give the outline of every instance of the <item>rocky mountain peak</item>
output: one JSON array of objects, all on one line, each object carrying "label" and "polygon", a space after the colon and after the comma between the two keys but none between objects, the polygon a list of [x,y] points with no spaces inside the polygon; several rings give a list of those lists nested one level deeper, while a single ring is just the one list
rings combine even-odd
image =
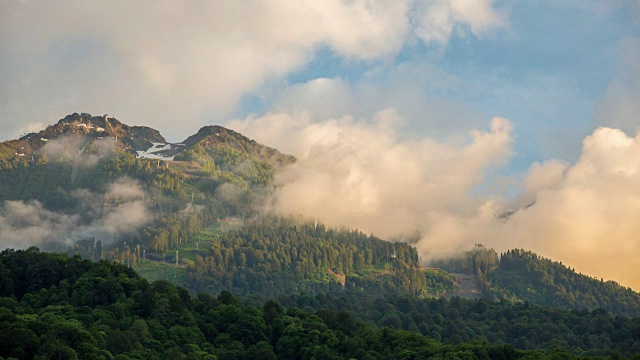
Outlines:
[{"label": "rocky mountain peak", "polygon": [[129,126],[108,115],[96,116],[86,113],[75,113],[66,116],[53,125],[48,126],[47,128],[36,133],[31,133],[23,136],[19,139],[5,142],[4,144],[14,149],[17,155],[30,157],[48,143],[61,137],[76,137],[81,139],[87,144],[97,140],[112,138],[117,148],[135,154],[139,151],[149,149],[156,143],[166,143],[165,139],[157,130],[142,126]]}]

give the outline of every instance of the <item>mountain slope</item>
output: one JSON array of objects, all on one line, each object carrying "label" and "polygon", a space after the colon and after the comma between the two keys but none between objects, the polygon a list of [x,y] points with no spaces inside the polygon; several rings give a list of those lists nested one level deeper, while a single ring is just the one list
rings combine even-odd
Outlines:
[{"label": "mountain slope", "polygon": [[579,310],[592,310],[601,308],[617,315],[640,316],[640,294],[629,288],[624,287],[612,281],[603,281],[578,273],[559,262],[544,258],[532,252],[519,249],[510,250],[500,256],[493,250],[480,245],[462,257],[439,262],[435,265],[454,273],[468,274],[475,277],[484,298],[491,301],[502,301],[529,302],[540,306]]},{"label": "mountain slope", "polygon": [[[144,273],[154,276],[159,265],[167,261],[178,265],[169,271],[174,275],[182,273],[181,281],[194,292],[230,290],[239,293],[258,293],[271,296],[302,290],[313,293],[335,289],[358,289],[366,293],[398,292],[423,296],[436,296],[451,288],[454,279],[447,274],[434,270],[426,271],[420,268],[416,249],[401,243],[394,244],[356,232],[313,226],[300,221],[267,216],[256,221],[251,219],[271,190],[274,175],[278,169],[295,161],[293,157],[262,145],[238,133],[219,126],[206,126],[179,144],[169,144],[153,129],[138,130],[107,118],[73,114],[44,131],[26,137],[30,142],[40,138],[51,139],[33,146],[32,157],[1,171],[0,200],[40,201],[47,211],[58,211],[80,220],[55,237],[68,237],[75,253],[97,260],[105,258],[136,267],[155,269]],[[120,226],[106,227],[102,224],[113,218],[124,219],[141,216],[130,212],[97,221],[91,218],[93,213],[113,213],[115,209],[126,207],[130,203],[146,206],[148,221],[138,228],[124,229]],[[135,192],[136,203],[123,197],[122,183],[134,187],[130,180],[124,178],[136,180],[138,191],[126,190],[125,197]],[[137,141],[135,146],[121,144],[123,133]],[[243,223],[242,218],[247,218],[244,228],[228,232]],[[96,223],[102,228],[100,232],[91,231]],[[106,140],[107,146],[101,147],[100,140]],[[105,128],[107,122],[119,125]],[[149,139],[136,134],[150,134]]]},{"label": "mountain slope", "polygon": [[501,255],[499,265],[495,270],[491,271],[487,277],[487,288],[485,296],[490,299],[509,298],[529,301],[542,306],[558,307],[572,309],[586,309],[590,310],[602,308],[615,314],[630,316],[640,316],[640,294],[615,282],[599,280],[576,272],[560,263],[539,256],[529,251],[515,249]]},{"label": "mountain slope", "polygon": [[[192,292],[205,291],[217,292],[226,290],[241,294],[255,293],[264,296],[274,296],[302,291],[313,293],[324,291],[356,290],[368,294],[404,294],[421,296],[437,296],[450,289],[454,280],[447,274],[421,268],[416,249],[404,243],[392,243],[355,231],[331,229],[324,226],[270,217],[246,221],[242,228],[207,241],[196,254],[194,261],[187,264],[187,284]],[[188,252],[182,250],[182,257],[187,256]]]}]

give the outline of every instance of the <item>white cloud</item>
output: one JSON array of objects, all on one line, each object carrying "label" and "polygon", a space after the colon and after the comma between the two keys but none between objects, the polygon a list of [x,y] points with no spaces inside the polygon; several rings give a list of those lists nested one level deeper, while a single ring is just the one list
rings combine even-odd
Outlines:
[{"label": "white cloud", "polygon": [[638,239],[640,224],[637,220],[640,214],[640,136],[630,137],[618,129],[600,128],[584,140],[581,157],[575,165],[567,167],[562,181],[557,182],[558,169],[551,166],[544,169],[534,169],[528,178],[550,175],[555,186],[543,188],[538,192],[536,205],[515,214],[501,231],[500,238],[506,243],[500,247],[509,246],[524,247],[562,261],[592,276],[610,278],[632,286],[637,290],[640,286],[640,274],[636,271],[640,266],[640,243]]},{"label": "white cloud", "polygon": [[[618,129],[600,128],[584,140],[581,157],[576,164],[570,165],[554,160],[541,165],[534,164],[524,182],[524,194],[528,201],[517,200],[520,209],[505,220],[495,216],[513,208],[514,204],[498,199],[488,199],[469,216],[448,212],[440,219],[431,219],[434,231],[426,234],[418,246],[425,253],[431,252],[435,245],[448,245],[450,249],[467,246],[476,241],[493,247],[500,251],[515,248],[524,248],[561,262],[591,276],[615,280],[636,289],[640,288],[640,275],[635,269],[640,268],[640,242],[638,238],[640,226],[637,220],[640,212],[640,135],[632,139]],[[524,207],[531,200],[536,200],[532,206]]]},{"label": "white cloud", "polygon": [[0,204],[0,248],[26,248],[30,246],[49,247],[59,244],[69,246],[76,241],[93,236],[104,242],[110,242],[113,238],[114,233],[120,234],[133,232],[152,220],[152,215],[148,210],[143,190],[138,182],[125,177],[118,179],[111,185],[106,197],[85,189],[77,189],[66,195],[78,204],[70,213],[57,212],[46,209],[39,201],[5,201]]},{"label": "white cloud", "polygon": [[[0,123],[3,129],[2,137],[15,136],[16,129],[29,127],[29,123],[51,122],[67,113],[78,111],[115,114],[119,118],[167,129],[177,138],[193,132],[185,123],[195,128],[205,124],[207,118],[223,116],[234,110],[242,96],[254,90],[268,79],[281,77],[307,64],[318,47],[328,47],[350,62],[386,57],[397,52],[416,29],[411,19],[416,5],[410,0],[361,0],[349,1],[333,0],[293,2],[285,1],[194,1],[184,2],[78,1],[68,0],[61,2],[8,1],[3,4],[0,44],[1,72],[5,85],[0,91]],[[479,2],[482,16],[469,16],[473,11],[460,6],[456,0],[451,0],[452,27],[459,22],[476,34],[492,27],[490,3]]]},{"label": "white cloud", "polygon": [[465,144],[453,144],[428,138],[403,141],[396,131],[402,122],[393,108],[377,113],[371,122],[359,121],[346,117],[313,123],[304,113],[292,116],[287,114],[274,114],[260,118],[252,118],[232,124],[233,128],[247,134],[261,142],[292,153],[299,159],[277,179],[280,185],[274,206],[282,212],[300,214],[310,218],[316,217],[332,225],[347,225],[386,237],[414,234],[416,230],[424,230],[430,226],[425,220],[445,211],[463,215],[479,206],[482,199],[472,195],[475,186],[481,183],[487,170],[502,164],[510,157],[512,140],[511,125],[506,119],[493,118],[490,131],[473,131]]},{"label": "white cloud", "polygon": [[473,84],[464,81],[457,76],[437,68],[424,61],[408,61],[390,66],[377,66],[356,79],[332,78],[318,78],[295,84],[279,84],[280,88],[271,86],[268,94],[263,95],[269,105],[267,111],[274,113],[283,112],[306,112],[313,121],[349,115],[359,118],[371,118],[382,109],[394,107],[404,119],[404,128],[419,134],[427,133],[438,138],[466,132],[470,129],[483,126],[486,118],[474,111],[473,106],[462,100],[463,94],[476,98],[487,93]]},{"label": "white cloud", "polygon": [[503,27],[507,24],[505,15],[493,9],[493,0],[418,0],[414,5],[413,20],[416,26],[416,32],[417,36],[427,43],[446,44],[449,40],[455,31],[463,32],[468,29],[472,34],[479,36],[488,31],[498,28]]}]

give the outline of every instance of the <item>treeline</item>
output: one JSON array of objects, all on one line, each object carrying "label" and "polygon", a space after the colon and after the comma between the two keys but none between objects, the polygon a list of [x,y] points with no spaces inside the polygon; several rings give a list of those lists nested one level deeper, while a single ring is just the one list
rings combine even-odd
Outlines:
[{"label": "treeline", "polygon": [[453,286],[454,278],[443,272],[423,270],[420,266],[417,250],[407,244],[387,242],[361,232],[328,228],[321,224],[302,223],[283,218],[266,216],[247,221],[241,229],[218,236],[205,246],[201,246],[194,263],[187,267],[188,278],[194,292],[205,291],[216,293],[223,290],[241,294],[257,293],[268,296],[301,291],[314,292],[344,289],[359,289],[371,294],[400,293],[422,296],[439,295]]},{"label": "treeline", "polygon": [[559,262],[544,258],[532,252],[517,249],[508,251],[500,256],[500,265],[487,278],[489,285],[485,295],[489,299],[511,298],[516,299],[527,299],[531,302],[542,306],[575,309],[590,309],[602,308],[616,314],[630,316],[640,316],[640,294],[613,281],[605,281],[577,273]]},{"label": "treeline", "polygon": [[412,332],[377,327],[355,319],[348,312],[323,309],[314,313],[294,308],[285,309],[276,299],[260,303],[242,303],[242,299],[225,292],[215,296],[203,293],[194,298],[184,289],[163,281],[149,283],[124,266],[107,262],[94,263],[75,257],[41,253],[35,247],[22,251],[5,250],[0,255],[0,356],[5,358],[36,359],[166,359],[422,359],[426,358],[441,359],[571,359],[576,357],[564,349],[520,351],[511,345],[491,345],[485,342],[462,344],[443,344],[431,338]]},{"label": "treeline", "polygon": [[592,310],[601,308],[613,314],[636,317],[640,316],[640,294],[615,282],[599,280],[576,272],[561,263],[544,258],[532,252],[519,249],[510,250],[500,256],[492,249],[479,245],[461,257],[438,262],[437,265],[448,271],[475,275],[483,291],[482,297],[492,302],[506,300],[517,302],[527,301],[540,306],[580,310]]},{"label": "treeline", "polygon": [[481,244],[476,244],[473,249],[461,256],[456,258],[443,259],[433,261],[432,265],[446,270],[452,273],[457,273],[475,275],[480,282],[484,282],[488,274],[495,270],[499,266],[500,258],[496,252],[492,248],[487,248]]},{"label": "treeline", "polygon": [[[105,250],[100,241],[89,239],[76,242],[72,253],[93,260],[107,259],[135,268],[145,260],[172,262],[176,260],[174,249],[180,251],[180,265],[186,266],[188,288],[193,293],[204,291],[215,293],[225,290],[240,294],[259,294],[263,296],[275,296],[280,294],[303,291],[314,293],[321,291],[360,290],[370,294],[400,293],[421,296],[440,296],[453,289],[456,279],[443,270],[421,268],[416,249],[404,243],[391,243],[357,231],[329,228],[322,224],[305,223],[295,219],[270,216],[248,219],[243,223],[238,218],[237,230],[227,232],[204,230],[204,225],[209,221],[206,209],[197,212],[159,217],[138,236],[120,235],[115,245]],[[234,227],[231,223],[215,221],[215,225]]]},{"label": "treeline", "polygon": [[277,298],[285,307],[296,307],[312,312],[328,309],[334,311],[347,311],[359,319],[384,327],[415,332],[442,342],[455,345],[475,341],[488,342],[492,344],[511,344],[520,349],[549,349],[564,348],[578,355],[610,355],[618,353],[630,356],[640,353],[640,319],[617,316],[602,309],[591,310],[565,310],[538,306],[527,303],[491,302],[483,299],[466,300],[455,297],[449,300],[396,295],[380,296],[364,296],[356,291],[333,293],[282,295]]}]

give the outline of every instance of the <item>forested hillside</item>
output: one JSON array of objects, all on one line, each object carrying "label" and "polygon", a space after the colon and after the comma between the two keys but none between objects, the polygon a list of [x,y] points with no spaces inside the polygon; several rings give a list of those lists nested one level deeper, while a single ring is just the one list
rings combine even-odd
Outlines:
[{"label": "forested hillside", "polygon": [[489,285],[486,296],[490,299],[508,298],[526,300],[539,305],[575,309],[591,309],[602,308],[617,314],[629,316],[640,316],[640,294],[613,281],[605,281],[580,274],[558,262],[547,259],[528,251],[515,249],[501,255],[499,265],[488,277]]},{"label": "forested hillside", "polygon": [[349,312],[359,319],[373,323],[380,327],[405,330],[421,334],[445,343],[458,344],[474,341],[486,341],[493,344],[508,343],[520,349],[546,349],[565,348],[576,354],[603,355],[618,352],[629,355],[640,353],[640,318],[629,318],[612,314],[603,309],[572,311],[533,305],[528,302],[514,303],[508,301],[492,302],[483,299],[467,300],[455,297],[450,300],[430,298],[422,299],[410,296],[392,295],[367,297],[355,292],[334,293],[283,295],[277,298],[285,307],[298,307],[307,311],[321,311],[325,309]]},{"label": "forested hillside", "polygon": [[[571,359],[577,357],[561,347],[550,350],[518,350],[513,345],[481,343],[444,344],[432,338],[413,332],[383,328],[357,320],[348,312],[325,309],[313,312],[284,307],[276,300],[244,302],[226,291],[218,295],[202,294],[192,298],[188,291],[164,281],[149,283],[125,266],[104,261],[97,263],[61,255],[41,253],[35,247],[27,250],[5,250],[0,255],[0,357],[51,359],[122,359],[133,358],[156,359],[164,358],[181,359],[419,359],[427,358],[442,359]],[[638,343],[638,321],[619,318],[616,323],[627,329],[617,342]],[[477,302],[471,305],[479,315],[494,311],[487,303]],[[419,310],[435,317],[441,310],[431,306]],[[449,309],[457,309],[459,305],[451,302]],[[615,358],[623,358],[617,352]]]},{"label": "forested hillside", "polygon": [[370,294],[400,293],[421,296],[437,296],[452,288],[454,279],[442,271],[421,269],[417,249],[403,243],[391,243],[356,231],[329,229],[324,226],[265,216],[248,221],[238,230],[223,234],[201,248],[193,264],[189,264],[187,271],[190,286],[193,291],[209,291],[214,293],[224,290],[242,294],[253,293],[269,296],[300,291],[314,292],[343,289],[363,291]]},{"label": "forested hillside", "polygon": [[482,288],[484,298],[493,302],[505,300],[520,302],[526,301],[541,306],[580,310],[592,310],[601,308],[618,315],[633,316],[640,316],[640,294],[613,281],[605,281],[577,273],[561,263],[544,258],[532,252],[518,249],[508,251],[499,256],[493,249],[478,246],[461,258],[442,261],[436,264],[449,271],[475,275]]}]

